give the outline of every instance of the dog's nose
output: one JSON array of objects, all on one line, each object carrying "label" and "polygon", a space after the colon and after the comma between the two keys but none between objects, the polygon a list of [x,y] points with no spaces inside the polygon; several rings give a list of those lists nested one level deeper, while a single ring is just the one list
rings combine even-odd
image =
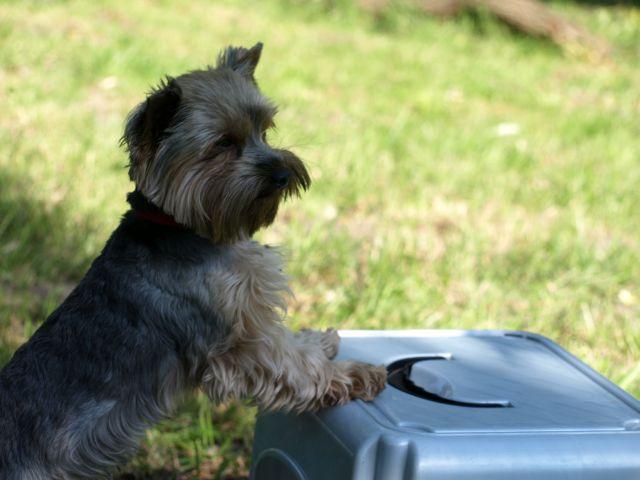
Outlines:
[{"label": "dog's nose", "polygon": [[288,185],[291,174],[289,170],[284,169],[280,169],[272,173],[271,178],[275,186],[280,189],[284,188]]}]

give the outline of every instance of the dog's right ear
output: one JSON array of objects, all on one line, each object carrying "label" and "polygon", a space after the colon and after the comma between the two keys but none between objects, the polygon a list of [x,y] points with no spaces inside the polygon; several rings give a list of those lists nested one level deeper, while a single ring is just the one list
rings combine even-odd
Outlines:
[{"label": "dog's right ear", "polygon": [[263,47],[263,43],[259,42],[249,49],[242,47],[237,47],[229,46],[218,56],[217,67],[226,67],[235,71],[256,84],[254,76],[257,65],[260,59]]},{"label": "dog's right ear", "polygon": [[129,115],[127,119],[121,144],[125,146],[130,156],[130,168],[129,172],[131,177],[134,170],[147,163],[156,153],[159,143],[179,108],[182,94],[181,90],[175,79],[168,77],[159,86],[151,91],[146,100],[137,106]]}]

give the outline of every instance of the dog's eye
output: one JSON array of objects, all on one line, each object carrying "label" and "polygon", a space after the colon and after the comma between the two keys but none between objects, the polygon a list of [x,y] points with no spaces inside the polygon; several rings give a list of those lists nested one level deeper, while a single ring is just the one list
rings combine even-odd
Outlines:
[{"label": "dog's eye", "polygon": [[235,146],[235,144],[231,138],[225,136],[216,141],[215,146],[222,149],[226,149]]}]

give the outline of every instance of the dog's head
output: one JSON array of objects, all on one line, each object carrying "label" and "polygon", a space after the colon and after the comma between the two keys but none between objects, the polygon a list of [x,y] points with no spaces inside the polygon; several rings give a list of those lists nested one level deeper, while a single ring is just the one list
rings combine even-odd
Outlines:
[{"label": "dog's head", "polygon": [[131,156],[129,173],[137,188],[153,203],[172,216],[180,223],[217,242],[230,242],[251,236],[255,231],[274,222],[280,200],[308,188],[310,181],[308,173],[299,158],[290,151],[271,147],[267,142],[266,132],[274,126],[275,106],[260,93],[254,75],[263,45],[259,43],[249,49],[229,47],[219,56],[216,67],[194,71],[175,78],[169,78],[150,93],[146,100],[129,114],[122,141]]}]

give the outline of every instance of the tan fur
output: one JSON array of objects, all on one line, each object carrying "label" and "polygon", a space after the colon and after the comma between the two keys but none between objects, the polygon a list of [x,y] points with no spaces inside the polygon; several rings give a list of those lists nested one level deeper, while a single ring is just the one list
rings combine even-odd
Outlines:
[{"label": "tan fur", "polygon": [[340,338],[336,330],[332,328],[330,328],[325,331],[320,331],[308,329],[302,329],[295,334],[296,339],[301,346],[310,345],[320,345],[325,354],[329,359],[333,359],[337,355],[339,348]]},{"label": "tan fur", "polygon": [[261,408],[267,410],[291,410],[298,411],[313,410],[344,403],[353,398],[372,399],[385,385],[386,369],[356,362],[331,362],[329,357],[337,353],[337,333],[333,330],[322,332],[301,332],[296,336],[283,325],[286,308],[285,295],[290,293],[279,252],[252,241],[235,243],[231,248],[230,261],[211,274],[212,295],[220,299],[220,308],[231,327],[231,333],[223,350],[212,351],[202,382],[203,389],[215,402],[238,398],[251,398]]}]

